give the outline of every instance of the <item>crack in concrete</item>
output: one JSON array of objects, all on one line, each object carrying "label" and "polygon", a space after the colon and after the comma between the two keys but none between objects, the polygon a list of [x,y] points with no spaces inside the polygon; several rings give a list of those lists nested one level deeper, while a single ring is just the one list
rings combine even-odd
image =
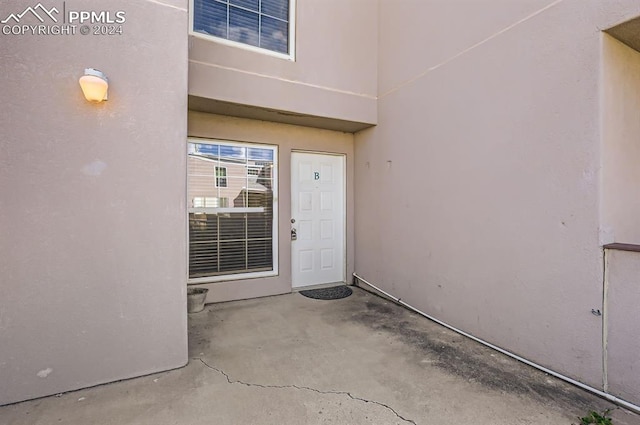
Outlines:
[{"label": "crack in concrete", "polygon": [[224,376],[229,384],[238,384],[250,387],[255,387],[267,389],[294,389],[308,391],[326,395],[345,395],[353,400],[378,405],[390,411],[399,419],[409,424],[418,425],[414,420],[406,418],[399,414],[395,409],[388,405],[377,401],[365,399],[355,396],[349,392],[332,390],[326,391],[304,386],[294,385],[270,385],[253,383],[249,383],[237,380],[232,380],[230,376],[227,373],[220,369],[210,365],[201,358],[197,357],[192,360],[198,360],[206,367]]}]

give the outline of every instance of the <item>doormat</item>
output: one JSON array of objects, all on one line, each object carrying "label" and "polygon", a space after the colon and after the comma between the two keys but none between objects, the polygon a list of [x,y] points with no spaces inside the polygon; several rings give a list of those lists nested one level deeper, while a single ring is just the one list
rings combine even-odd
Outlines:
[{"label": "doormat", "polygon": [[314,299],[325,300],[332,300],[345,298],[349,296],[353,293],[352,289],[347,286],[343,285],[334,287],[299,291],[300,294],[306,297]]}]

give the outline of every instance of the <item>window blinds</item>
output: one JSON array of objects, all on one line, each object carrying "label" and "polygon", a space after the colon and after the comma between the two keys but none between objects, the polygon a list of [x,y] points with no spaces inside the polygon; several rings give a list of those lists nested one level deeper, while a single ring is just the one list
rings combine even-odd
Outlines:
[{"label": "window blinds", "polygon": [[202,33],[286,54],[289,53],[289,0],[194,0],[194,17],[193,30]]}]

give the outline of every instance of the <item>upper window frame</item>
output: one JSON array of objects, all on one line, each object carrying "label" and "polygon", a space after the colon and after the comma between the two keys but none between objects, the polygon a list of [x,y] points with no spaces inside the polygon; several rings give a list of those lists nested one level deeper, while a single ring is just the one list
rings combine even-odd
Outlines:
[{"label": "upper window frame", "polygon": [[201,39],[216,42],[216,43],[245,50],[295,62],[296,58],[295,54],[296,48],[296,12],[297,0],[289,0],[289,53],[286,54],[255,46],[199,32],[194,31],[194,0],[189,0],[189,35]]}]

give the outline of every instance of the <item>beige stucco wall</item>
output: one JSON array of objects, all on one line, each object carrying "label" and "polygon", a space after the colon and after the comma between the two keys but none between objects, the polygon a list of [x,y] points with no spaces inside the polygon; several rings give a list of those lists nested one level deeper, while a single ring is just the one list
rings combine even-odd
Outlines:
[{"label": "beige stucco wall", "polygon": [[190,137],[194,137],[274,145],[278,146],[278,259],[279,271],[278,276],[265,278],[225,281],[200,286],[210,288],[206,302],[215,302],[288,293],[292,291],[291,276],[291,242],[290,237],[291,221],[291,152],[295,150],[346,155],[346,246],[346,276],[352,276],[354,263],[354,225],[353,212],[354,208],[353,171],[353,134],[231,117],[195,112],[189,112],[188,132]]},{"label": "beige stucco wall", "polygon": [[602,243],[616,242],[621,243],[640,244],[640,112],[640,53],[604,33],[603,38],[603,140],[602,150],[603,180],[602,200],[603,222]]},{"label": "beige stucco wall", "polygon": [[[603,37],[603,83],[602,192],[602,225],[601,238],[604,243],[640,244],[640,166],[640,58],[640,53],[606,34]],[[640,351],[640,334],[637,327],[640,317],[640,253],[614,250],[607,250],[605,263],[606,273],[606,357],[608,389],[612,394],[640,405],[640,378],[636,372],[640,366],[638,355]]]},{"label": "beige stucco wall", "polygon": [[603,388],[602,321],[590,309],[602,309],[603,275],[599,231],[601,30],[640,14],[640,4],[634,1],[609,2],[576,0],[555,1],[466,1],[382,0],[379,6],[380,25],[379,78],[379,126],[356,134],[356,272],[418,309],[513,352],[593,386]]},{"label": "beige stucco wall", "polygon": [[377,3],[366,0],[296,0],[295,60],[288,60],[218,43],[195,36],[190,37],[190,57],[189,95],[313,116],[367,123],[376,123],[377,65]]},{"label": "beige stucco wall", "polygon": [[[127,11],[122,36],[10,36],[0,36],[0,214],[0,404],[18,401],[182,366],[187,362],[185,190],[187,87],[187,1],[136,1],[112,0],[99,8]],[[111,82],[109,101],[99,105],[89,104],[83,97],[77,81],[86,66],[105,71]],[[11,12],[19,13],[33,2],[9,0],[0,5],[2,19]],[[96,11],[96,2],[85,0],[66,1],[67,8]],[[62,2],[46,2],[62,11]]]},{"label": "beige stucco wall", "polygon": [[640,257],[640,252],[629,252],[613,250],[607,250],[606,255],[607,274],[606,272],[607,304],[605,312],[607,324],[607,362],[608,390],[613,394],[636,404],[640,404],[640,376],[637,372],[640,367],[640,330],[637,325],[640,321]]}]

